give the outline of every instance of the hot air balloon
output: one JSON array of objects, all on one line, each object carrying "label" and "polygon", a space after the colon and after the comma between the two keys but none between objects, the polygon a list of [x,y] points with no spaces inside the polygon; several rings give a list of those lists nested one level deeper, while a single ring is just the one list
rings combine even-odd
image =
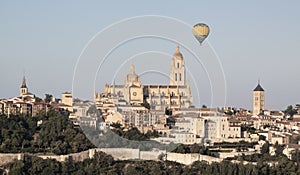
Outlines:
[{"label": "hot air balloon", "polygon": [[206,39],[209,34],[210,30],[208,25],[203,23],[199,23],[193,26],[193,31],[192,29],[193,34],[198,41],[199,41],[200,45],[201,45],[204,40]]}]

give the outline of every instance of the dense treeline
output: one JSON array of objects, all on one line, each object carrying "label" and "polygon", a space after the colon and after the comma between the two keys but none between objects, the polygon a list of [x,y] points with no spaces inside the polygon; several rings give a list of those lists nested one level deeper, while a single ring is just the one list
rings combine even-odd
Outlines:
[{"label": "dense treeline", "polygon": [[151,138],[155,138],[159,137],[159,133],[155,130],[151,131],[149,130],[144,134],[140,132],[140,130],[135,127],[133,127],[127,130],[123,130],[125,129],[116,124],[113,124],[114,129],[111,130],[116,133],[123,138],[131,140],[141,141],[145,141],[150,139]]},{"label": "dense treeline", "polygon": [[188,153],[199,153],[203,155],[210,155],[210,152],[208,148],[195,143],[195,144],[190,145],[186,145],[182,144],[178,145],[172,152],[185,154]]},{"label": "dense treeline", "polygon": [[117,123],[110,125],[110,128],[101,129],[97,129],[92,126],[83,125],[81,126],[87,138],[96,146],[100,148],[128,148],[139,149],[143,151],[147,151],[155,149],[165,150],[170,151],[176,148],[176,144],[172,144],[166,145],[150,139],[160,136],[157,131],[147,131],[146,133],[142,133],[139,129],[135,127],[127,128],[121,127],[121,125]]},{"label": "dense treeline", "polygon": [[[233,148],[239,151],[247,150],[249,148],[253,148],[254,146],[257,142],[250,143],[250,142],[241,141],[239,142],[232,142],[234,143],[226,142],[217,142],[212,146],[207,146],[207,147],[194,143],[196,144],[189,145],[179,144],[177,148],[172,151],[172,152],[181,153],[199,153],[203,155],[212,155],[211,152],[221,151],[225,151],[227,150],[209,150],[212,148],[229,148],[229,150],[228,151],[231,152],[230,148],[231,149]],[[269,145],[266,146],[269,147]]]},{"label": "dense treeline", "polygon": [[29,151],[31,147],[32,149],[33,143],[34,133],[36,132],[37,126],[36,128],[36,123],[37,119],[36,118],[32,118],[21,116],[10,116],[10,118],[5,117],[7,116],[1,115],[0,118],[0,124],[1,128],[0,137],[0,152],[22,152]]},{"label": "dense treeline", "polygon": [[165,150],[170,151],[175,149],[177,145],[175,144],[171,144],[167,145],[157,142],[158,141],[149,140],[152,136],[149,135],[154,135],[152,131],[145,134],[141,133],[137,128],[125,129],[108,129],[103,131],[95,129],[90,127],[82,126],[83,130],[86,135],[88,139],[89,138],[93,144],[100,148],[128,148],[139,149],[143,151],[149,151],[155,149]]},{"label": "dense treeline", "polygon": [[6,166],[5,168],[10,169],[9,174],[18,174],[31,175],[46,174],[44,175],[59,174],[65,175],[69,174],[80,175],[88,174],[86,175],[101,174],[121,175],[146,174],[152,175],[167,174],[177,175],[181,174],[186,175],[205,175],[209,174],[214,175],[262,175],[275,174],[282,175],[286,174],[295,175],[300,173],[299,169],[297,169],[296,165],[287,159],[279,160],[277,165],[273,167],[268,166],[265,162],[261,162],[257,165],[245,164],[247,165],[231,163],[230,161],[224,161],[220,163],[215,163],[209,164],[205,161],[195,162],[191,165],[187,166],[179,164],[175,162],[163,161],[114,161],[112,157],[101,152],[95,154],[95,157],[91,159],[87,159],[82,162],[73,162],[71,161],[62,163],[49,159],[44,160],[37,157],[25,156],[24,161],[17,161]]},{"label": "dense treeline", "polygon": [[[0,152],[4,153],[7,152],[13,153],[20,152],[36,153],[37,152],[45,152],[59,154],[65,154],[83,151],[94,147],[88,139],[84,135],[80,128],[74,128],[73,124],[68,120],[68,116],[63,114],[58,113],[54,111],[49,111],[47,115],[41,115],[36,117],[20,116],[12,116],[8,117],[4,115],[0,115]],[[42,121],[41,125],[37,126],[37,121]]]}]

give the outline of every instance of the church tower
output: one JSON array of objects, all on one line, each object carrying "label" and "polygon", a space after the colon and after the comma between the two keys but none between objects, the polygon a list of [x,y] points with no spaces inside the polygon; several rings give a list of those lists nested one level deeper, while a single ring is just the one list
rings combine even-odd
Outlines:
[{"label": "church tower", "polygon": [[135,68],[133,64],[130,65],[130,70],[129,75],[128,73],[125,79],[125,84],[126,86],[130,86],[134,85],[135,86],[139,86],[141,85],[140,78],[135,72]]},{"label": "church tower", "polygon": [[22,84],[20,88],[20,96],[21,98],[24,94],[28,93],[28,88],[27,88],[25,76],[23,76],[23,79]]},{"label": "church tower", "polygon": [[143,86],[141,86],[140,76],[138,76],[135,72],[135,68],[133,64],[131,64],[130,69],[129,75],[128,73],[125,80],[124,95],[125,100],[131,104],[139,104],[143,103]]},{"label": "church tower", "polygon": [[178,45],[176,47],[176,51],[173,56],[171,63],[170,74],[170,85],[177,85],[181,86],[182,85],[186,85],[185,67],[185,65],[182,53],[181,54],[180,49]]},{"label": "church tower", "polygon": [[253,90],[253,115],[258,115],[260,114],[263,109],[264,111],[264,90],[261,86],[259,82],[258,83],[257,87]]}]

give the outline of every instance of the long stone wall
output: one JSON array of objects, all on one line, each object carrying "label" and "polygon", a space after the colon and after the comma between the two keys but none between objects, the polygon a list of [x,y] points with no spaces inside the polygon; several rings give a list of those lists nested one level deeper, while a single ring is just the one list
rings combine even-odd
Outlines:
[{"label": "long stone wall", "polygon": [[139,149],[120,148],[102,148],[101,151],[105,152],[105,153],[110,155],[115,158],[114,159],[118,160],[122,160],[139,159],[140,157],[140,153]]},{"label": "long stone wall", "polygon": [[137,159],[146,160],[158,160],[159,156],[166,153],[167,152],[163,150],[147,151],[140,151],[139,149],[121,148],[101,148],[103,149],[99,149],[107,154],[111,155],[114,159],[119,160],[133,160]]},{"label": "long stone wall", "polygon": [[167,153],[166,156],[166,160],[170,161],[174,161],[182,164],[189,165],[196,161],[206,161],[210,163],[215,162],[220,162],[224,159],[218,158],[217,158],[205,155],[195,154],[189,154],[171,153]]},{"label": "long stone wall", "polygon": [[60,162],[71,161],[76,161],[74,162],[82,161],[86,159],[93,158],[95,153],[101,151],[112,156],[115,160],[135,160],[139,159],[146,160],[158,160],[159,155],[164,154],[165,154],[165,151],[161,150],[153,151],[140,151],[139,149],[121,148],[95,148],[97,149],[92,149],[85,151],[77,153],[74,153],[66,155],[43,154],[15,153],[17,154],[6,154],[0,153],[0,166],[10,163],[16,160],[23,160],[25,154],[39,157],[43,159],[54,159]]},{"label": "long stone wall", "polygon": [[242,154],[246,155],[250,155],[256,153],[252,151],[248,151],[246,152],[229,152],[231,153],[219,152],[218,154],[219,158],[225,159],[225,158],[237,156],[241,156]]},{"label": "long stone wall", "polygon": [[[149,151],[140,151],[139,149],[121,148],[95,148],[97,149],[92,149],[85,151],[66,155],[40,154],[25,154],[39,157],[45,159],[54,159],[60,162],[71,161],[76,161],[74,162],[82,161],[86,159],[93,158],[96,152],[100,152],[101,151],[112,156],[116,160],[158,160],[160,155],[165,155],[166,160],[170,161],[174,161],[182,164],[189,165],[196,161],[200,161],[204,160],[210,163],[215,162],[220,162],[224,159],[220,158],[217,158],[205,155],[195,154],[187,154],[171,153],[167,153],[163,150]],[[23,160],[25,153],[17,153],[15,154],[0,154],[0,166],[10,163],[16,160]]]}]

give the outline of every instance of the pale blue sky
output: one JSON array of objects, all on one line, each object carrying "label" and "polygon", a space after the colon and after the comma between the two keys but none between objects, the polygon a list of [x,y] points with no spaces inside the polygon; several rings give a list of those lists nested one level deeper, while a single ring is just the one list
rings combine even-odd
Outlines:
[{"label": "pale blue sky", "polygon": [[[4,1],[0,0],[0,59],[1,87],[0,98],[8,98],[17,96],[24,70],[30,91],[40,96],[49,93],[59,97],[61,92],[71,90],[74,67],[82,49],[95,34],[107,26],[122,19],[140,15],[161,15],[176,18],[192,25],[198,22],[206,22],[211,28],[211,33],[208,40],[220,58],[224,69],[227,85],[227,105],[248,108],[252,109],[252,91],[255,87],[259,77],[266,92],[266,107],[270,109],[282,109],[291,104],[300,103],[300,68],[299,50],[300,42],[300,26],[299,22],[300,16],[300,2],[296,1],[250,1],[246,2],[234,1],[213,1],[209,2],[201,1],[148,1],[147,3],[139,1],[91,1],[87,2],[83,1]],[[211,100],[206,96],[200,98],[200,104],[209,104]],[[175,50],[168,48],[171,55]],[[206,87],[199,84],[204,92]],[[169,66],[165,69],[168,73]]]}]

